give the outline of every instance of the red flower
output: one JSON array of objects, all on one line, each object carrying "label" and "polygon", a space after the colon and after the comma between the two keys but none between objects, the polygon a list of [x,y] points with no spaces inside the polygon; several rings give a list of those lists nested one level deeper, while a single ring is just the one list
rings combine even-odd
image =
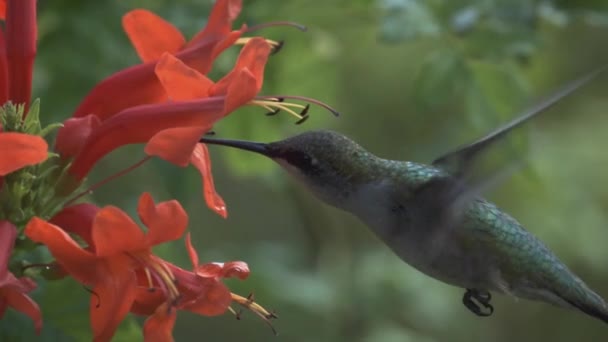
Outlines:
[{"label": "red flower", "polygon": [[123,26],[139,55],[144,63],[123,70],[107,78],[98,84],[82,102],[74,113],[74,117],[81,117],[93,114],[103,121],[116,114],[128,108],[142,104],[161,103],[167,101],[167,96],[163,88],[154,74],[154,69],[156,62],[164,52],[169,52],[175,55],[187,64],[203,73],[207,73],[217,55],[230,46],[240,37],[245,27],[235,31],[231,31],[232,23],[241,10],[241,0],[218,0],[213,8],[208,21],[206,27],[187,43],[181,33],[169,23],[149,11],[143,10],[134,10],[125,15],[123,19]]},{"label": "red flower", "polygon": [[107,341],[112,337],[118,325],[129,311],[135,298],[137,283],[136,272],[143,271],[158,282],[168,301],[175,301],[178,296],[174,278],[170,271],[164,266],[164,262],[152,254],[151,247],[161,243],[179,238],[186,229],[188,218],[180,204],[174,200],[155,205],[150,195],[145,192],[140,199],[138,209],[139,217],[148,229],[146,235],[121,209],[111,206],[100,209],[95,215],[91,229],[91,248],[83,249],[66,231],[55,225],[35,217],[26,226],[25,235],[34,241],[45,244],[57,261],[69,274],[80,282],[91,287],[96,295],[91,297],[91,323],[96,341]]},{"label": "red flower", "polygon": [[156,282],[151,282],[140,273],[140,286],[131,310],[133,313],[150,316],[144,324],[144,336],[146,341],[172,341],[171,332],[175,318],[175,309],[184,310],[207,316],[212,316],[224,314],[233,300],[234,296],[222,282],[220,278],[236,277],[243,280],[250,274],[246,263],[239,261],[224,263],[211,263],[200,265],[197,253],[191,243],[189,233],[186,238],[186,245],[193,267],[192,273],[166,262],[167,267],[175,277],[180,296],[178,301],[174,303],[174,309],[167,306],[168,301],[163,291],[153,291],[157,286]]},{"label": "red flower", "polygon": [[36,0],[10,0],[5,2],[6,7],[5,11],[0,11],[2,18],[6,18],[5,23],[6,34],[0,30],[0,104],[3,104],[10,100],[14,103],[26,105],[26,113],[30,102],[33,67],[36,50],[36,38],[37,34],[36,13]]},{"label": "red flower", "polygon": [[9,259],[13,250],[15,240],[17,236],[17,230],[15,226],[9,222],[5,221],[0,221],[0,318],[3,316],[8,306],[27,315],[34,321],[34,325],[37,333],[39,333],[42,327],[42,318],[40,310],[37,304],[26,294],[36,288],[36,284],[31,279],[24,277],[17,279],[12,273],[8,271],[8,265]]},{"label": "red flower", "polygon": [[[76,155],[69,171],[77,181],[83,179],[98,160],[115,149],[124,145],[138,143],[147,143],[145,150],[147,154],[154,155],[180,166],[185,166],[191,163],[201,172],[205,186],[205,197],[209,206],[225,218],[226,214],[224,202],[214,190],[210,171],[210,163],[206,148],[197,142],[201,136],[212,127],[215,122],[236,108],[245,104],[256,96],[262,86],[264,66],[271,51],[270,45],[262,38],[252,38],[243,48],[233,70],[218,82],[214,83],[176,58],[168,54],[163,55],[156,68],[156,72],[167,94],[176,101],[128,108],[100,123],[91,116],[83,118],[77,118],[67,122],[65,128],[59,132],[57,147],[64,156]],[[82,145],[78,132],[88,135]],[[185,85],[193,85],[196,91],[190,89]],[[195,79],[188,76],[192,71]]]}]

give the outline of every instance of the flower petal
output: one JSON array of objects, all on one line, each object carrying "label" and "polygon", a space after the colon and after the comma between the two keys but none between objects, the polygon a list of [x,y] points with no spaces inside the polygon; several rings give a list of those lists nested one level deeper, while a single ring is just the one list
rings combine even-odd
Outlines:
[{"label": "flower petal", "polygon": [[142,9],[137,9],[129,12],[123,16],[122,24],[125,31],[143,62],[158,60],[164,52],[174,53],[184,46],[185,39],[179,30],[171,24],[152,12]]},{"label": "flower petal", "polygon": [[[6,53],[0,53],[0,104],[3,104],[7,102],[9,97],[8,81],[8,69],[6,57]],[[6,51],[6,43],[3,30],[0,30],[0,51]]]},{"label": "flower petal", "polygon": [[214,316],[222,314],[227,310],[232,300],[230,292],[224,284],[214,279],[198,277],[198,285],[196,289],[198,296],[193,300],[182,305],[181,308],[197,314],[208,316]]},{"label": "flower petal", "polygon": [[158,307],[153,315],[146,319],[143,329],[144,338],[144,342],[170,342],[174,341],[172,334],[176,319],[176,312],[175,308],[171,307],[165,302]]},{"label": "flower petal", "polygon": [[198,254],[196,250],[193,246],[191,240],[191,235],[192,234],[188,233],[185,240],[186,246],[187,251],[194,270],[195,269],[197,268],[199,264],[199,259]]},{"label": "flower petal", "polygon": [[28,295],[17,291],[8,291],[4,290],[4,295],[7,301],[8,305],[12,307],[16,310],[23,313],[32,319],[34,323],[36,334],[39,334],[42,328],[42,315],[39,307],[37,303],[31,299]]},{"label": "flower petal", "polygon": [[55,149],[60,153],[62,158],[69,158],[75,156],[80,150],[94,129],[100,126],[101,122],[97,116],[93,115],[87,115],[87,116],[76,118],[71,118],[64,121],[63,126],[58,131],[55,145]]},{"label": "flower petal", "polygon": [[263,82],[264,70],[271,51],[271,47],[262,37],[255,37],[248,41],[242,49],[238,57],[235,65],[232,71],[230,72],[214,85],[210,91],[210,95],[227,94],[231,84],[235,82],[235,78],[242,77],[242,70],[246,68],[256,81],[255,85],[256,93],[260,91]]},{"label": "flower petal", "polygon": [[188,224],[188,216],[183,208],[177,200],[173,200],[159,203],[155,205],[151,196],[149,193],[143,193],[139,199],[138,212],[141,221],[148,227],[148,231],[146,235],[146,240],[147,246],[153,246],[163,242],[175,240],[181,237],[186,229]]},{"label": "flower petal", "polygon": [[209,263],[198,266],[195,270],[196,274],[202,277],[206,277],[229,278],[234,277],[238,278],[242,280],[246,279],[250,273],[248,266],[245,262],[239,261],[231,261],[233,262],[221,263]]},{"label": "flower petal", "polygon": [[164,302],[165,302],[167,298],[165,294],[161,291],[150,291],[149,286],[146,279],[146,283],[138,282],[135,299],[129,311],[137,315],[144,315],[148,316],[153,314],[156,308]]},{"label": "flower petal", "polygon": [[94,287],[93,292],[97,296],[91,296],[90,303],[90,316],[94,337],[94,341],[110,341],[120,323],[127,314],[135,298],[136,286],[136,278],[134,272],[120,263],[116,263],[109,262],[105,264],[106,269],[104,273],[108,276],[105,278]]},{"label": "flower petal", "polygon": [[89,203],[82,203],[64,208],[49,220],[49,222],[60,227],[67,232],[76,234],[88,243],[90,249],[94,251],[94,247],[92,237],[92,228],[94,219],[99,209],[97,206]]},{"label": "flower petal", "polygon": [[144,237],[144,233],[139,227],[128,215],[118,208],[113,206],[108,206],[99,210],[93,221],[92,238],[96,250],[95,252],[98,257],[106,257],[115,256],[127,252],[138,251],[147,248]]},{"label": "flower petal", "polygon": [[221,196],[216,192],[211,171],[211,164],[208,150],[206,145],[200,143],[196,145],[191,157],[190,161],[197,169],[201,175],[203,182],[203,189],[204,197],[208,207],[224,218],[227,218],[227,211],[225,203]]},{"label": "flower petal", "polygon": [[221,36],[226,35],[231,31],[232,23],[240,13],[242,6],[242,0],[218,0],[214,5],[209,16],[206,27],[196,35],[192,39],[188,44],[188,46],[195,44],[210,36]]},{"label": "flower petal", "polygon": [[8,271],[8,265],[9,261],[15,242],[17,235],[17,229],[13,224],[3,219],[0,223],[0,283],[7,277]]},{"label": "flower petal", "polygon": [[205,36],[189,43],[193,43],[186,48],[175,55],[189,66],[203,74],[207,74],[211,69],[213,61],[226,49],[234,45],[246,29],[246,25],[243,25],[240,30],[233,31],[224,36],[213,35]]},{"label": "flower petal", "polygon": [[190,67],[169,53],[164,53],[156,65],[155,72],[157,76],[171,100],[176,101],[208,97],[209,88],[213,85],[212,81],[194,69]]},{"label": "flower petal", "polygon": [[36,12],[36,0],[8,1],[6,12],[6,55],[9,74],[9,98],[14,103],[26,105],[26,112],[29,105],[31,94],[33,69],[36,52],[36,39],[37,35]]},{"label": "flower petal", "polygon": [[144,150],[148,155],[157,156],[178,166],[187,166],[191,160],[191,156],[202,135],[211,129],[211,125],[199,127],[183,127],[171,128],[161,131],[152,137],[148,142]]},{"label": "flower petal", "polygon": [[2,132],[0,135],[0,145],[2,149],[2,154],[0,154],[0,177],[20,169],[26,166],[37,164],[47,159],[47,154],[48,146],[45,140],[38,136],[20,133],[8,132]]},{"label": "flower petal", "polygon": [[257,85],[258,81],[252,73],[247,69],[241,69],[239,73],[235,77],[229,86],[227,91],[226,102],[224,109],[224,114],[227,115],[250,101],[258,94],[259,90]]},{"label": "flower petal", "polygon": [[25,235],[33,241],[45,244],[53,256],[65,269],[69,274],[83,284],[93,284],[97,279],[97,274],[94,266],[97,260],[93,254],[83,249],[64,231],[60,228],[37,217],[33,217],[25,227]]},{"label": "flower petal", "polygon": [[103,122],[101,126],[92,133],[81,152],[74,160],[69,171],[78,180],[83,179],[97,161],[108,153],[121,146],[129,144],[146,142],[156,134],[164,129],[176,127],[195,126],[201,126],[208,127],[221,118],[225,98],[217,97],[206,99],[138,106],[127,109],[121,113]]},{"label": "flower petal", "polygon": [[72,117],[80,117],[92,114],[98,117],[102,122],[128,108],[144,104],[149,104],[163,102],[167,101],[167,96],[159,81],[154,73],[155,62],[149,62],[124,69],[116,73],[111,75],[96,85],[83,100],[74,113]]}]

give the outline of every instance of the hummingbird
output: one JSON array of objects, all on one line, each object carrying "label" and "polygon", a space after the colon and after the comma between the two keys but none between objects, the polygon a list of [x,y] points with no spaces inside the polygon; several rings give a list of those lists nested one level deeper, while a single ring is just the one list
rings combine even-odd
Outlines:
[{"label": "hummingbird", "polygon": [[462,146],[435,159],[431,164],[383,159],[373,154],[342,134],[330,130],[309,131],[280,141],[265,143],[204,137],[199,141],[209,144],[222,145],[257,153],[272,159],[325,203],[354,215],[364,223],[401,259],[419,271],[442,282],[465,289],[462,302],[470,311],[479,316],[490,316],[495,310],[490,303],[492,292],[543,302],[566,308],[575,309],[608,323],[608,304],[565,265],[542,241],[527,230],[514,218],[480,195],[493,182],[472,180],[471,170],[482,153],[512,130],[554,105],[561,99],[577,90],[604,70],[600,68],[566,85],[536,105],[525,111],[513,120],[470,144]]}]

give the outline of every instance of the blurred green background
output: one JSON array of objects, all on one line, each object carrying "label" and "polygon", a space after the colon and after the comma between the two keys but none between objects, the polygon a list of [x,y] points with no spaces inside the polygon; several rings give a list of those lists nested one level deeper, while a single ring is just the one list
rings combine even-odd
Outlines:
[{"label": "blurred green background", "polygon": [[[253,24],[289,19],[309,26],[306,33],[283,27],[255,32],[272,39],[285,40],[285,48],[269,60],[263,93],[310,96],[330,104],[343,114],[339,119],[313,107],[310,120],[298,127],[287,114],[269,117],[255,107],[239,110],[214,127],[219,137],[271,141],[312,129],[329,128],[345,133],[376,154],[387,158],[429,162],[445,151],[471,141],[513,117],[535,99],[558,86],[608,61],[608,5],[605,1],[447,0],[345,0],[323,1],[288,0],[246,1],[238,22]],[[229,217],[226,221],[207,209],[202,199],[200,179],[194,167],[181,169],[157,159],[96,191],[91,199],[100,205],[114,204],[133,213],[140,193],[150,191],[157,200],[179,199],[191,216],[190,230],[202,261],[244,260],[253,272],[247,281],[227,280],[232,291],[246,295],[252,291],[259,302],[278,312],[277,337],[255,316],[247,313],[239,322],[231,315],[207,318],[180,312],[174,333],[176,341],[357,341],[366,342],[437,341],[536,341],[541,339],[594,341],[607,340],[608,326],[582,314],[546,305],[497,295],[493,300],[496,314],[485,319],[474,316],[461,303],[462,291],[421,274],[399,260],[356,219],[319,202],[272,162],[243,152],[211,147],[216,187],[228,204]],[[528,161],[525,167],[487,195],[547,243],[565,263],[599,293],[608,296],[608,80],[606,74],[514,134],[505,147],[489,152],[489,156],[505,163],[517,156]],[[43,0],[39,2],[39,44],[34,93],[42,99],[42,115],[47,122],[66,119],[94,84],[119,69],[138,63],[137,57],[121,29],[120,18],[127,11],[142,6],[176,24],[189,38],[204,25],[212,1],[128,0],[113,1]],[[69,279],[42,285],[35,295],[44,312],[44,341],[85,341],[91,339],[88,321],[88,292]],[[98,164],[89,180],[93,183],[135,162],[143,153],[140,145],[117,150]],[[185,267],[190,267],[181,241],[157,249],[158,254]],[[140,340],[139,318],[131,318],[122,325],[114,341]],[[32,323],[11,312],[0,329],[22,333],[31,329]],[[229,70],[239,49],[231,48],[216,63],[211,77],[216,79]]]}]

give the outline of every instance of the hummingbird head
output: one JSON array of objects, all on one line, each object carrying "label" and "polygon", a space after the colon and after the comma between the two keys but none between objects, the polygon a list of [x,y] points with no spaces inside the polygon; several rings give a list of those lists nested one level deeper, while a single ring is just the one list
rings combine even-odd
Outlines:
[{"label": "hummingbird head", "polygon": [[204,138],[200,141],[204,143],[228,146],[261,154],[275,161],[295,177],[310,187],[315,192],[325,198],[329,195],[342,194],[349,191],[359,181],[363,181],[367,177],[365,165],[376,158],[352,140],[336,132],[325,130],[307,132],[279,141],[268,143],[263,143],[244,141]]}]

